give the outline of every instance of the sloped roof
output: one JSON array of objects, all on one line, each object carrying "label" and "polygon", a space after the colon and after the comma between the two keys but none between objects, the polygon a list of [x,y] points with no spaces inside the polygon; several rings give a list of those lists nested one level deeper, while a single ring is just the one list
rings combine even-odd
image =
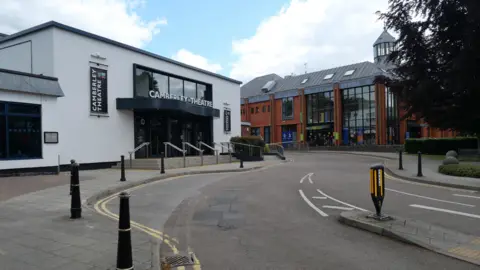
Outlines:
[{"label": "sloped roof", "polygon": [[377,45],[381,43],[394,42],[396,42],[396,40],[385,28],[384,30],[381,34],[377,39],[373,45],[373,46]]},{"label": "sloped roof", "polygon": [[66,25],[59,23],[55,21],[51,21],[23,30],[14,34],[9,35],[2,38],[0,36],[0,43],[40,31],[47,29],[51,27],[55,27],[63,30],[106,43],[148,56],[179,66],[192,70],[228,81],[238,84],[241,84],[242,82],[225,76],[208,71],[179,62],[172,59],[149,52],[126,44],[116,41],[97,35],[88,32]]},{"label": "sloped roof", "polygon": [[58,82],[57,78],[47,76],[35,75],[28,73],[21,72],[10,70],[0,69],[0,89],[10,91],[44,95],[58,97],[65,96]]},{"label": "sloped roof", "polygon": [[[251,81],[241,87],[241,98],[264,95],[267,95],[271,93],[280,92],[289,90],[321,86],[333,85],[335,83],[339,83],[363,78],[372,77],[385,73],[382,66],[366,61],[364,62],[358,63],[319,71],[290,77],[282,78],[275,74],[271,74],[255,78]],[[267,81],[272,80],[272,78],[276,80],[276,84],[270,92],[266,93],[262,92],[261,88]],[[343,75],[350,70],[355,70],[353,74],[348,76]],[[330,74],[334,74],[331,79],[323,79]],[[300,83],[307,78],[309,79],[304,84]]]}]

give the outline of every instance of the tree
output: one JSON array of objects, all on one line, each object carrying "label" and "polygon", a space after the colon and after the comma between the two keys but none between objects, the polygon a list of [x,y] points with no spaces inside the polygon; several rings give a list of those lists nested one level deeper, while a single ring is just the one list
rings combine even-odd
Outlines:
[{"label": "tree", "polygon": [[381,14],[380,19],[384,20],[386,28],[394,30],[399,36],[396,46],[396,50],[389,56],[389,60],[396,66],[392,71],[392,76],[386,80],[386,84],[402,101],[407,112],[406,118],[412,115],[422,118],[432,126],[445,130],[449,129],[477,136],[480,150],[480,0],[389,0],[389,8],[387,12]]}]

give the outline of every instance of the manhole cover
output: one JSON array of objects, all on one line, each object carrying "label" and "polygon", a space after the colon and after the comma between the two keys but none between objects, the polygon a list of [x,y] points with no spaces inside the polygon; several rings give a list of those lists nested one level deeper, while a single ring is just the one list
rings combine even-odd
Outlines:
[{"label": "manhole cover", "polygon": [[162,269],[170,269],[171,267],[175,267],[191,265],[195,264],[195,259],[194,254],[187,255],[189,256],[182,255],[166,256],[163,261],[162,264]]}]

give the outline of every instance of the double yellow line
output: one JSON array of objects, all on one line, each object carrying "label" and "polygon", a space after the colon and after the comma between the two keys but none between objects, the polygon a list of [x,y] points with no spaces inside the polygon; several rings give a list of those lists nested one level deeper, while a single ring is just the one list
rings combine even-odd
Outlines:
[{"label": "double yellow line", "polygon": [[[161,241],[167,245],[171,249],[174,254],[180,254],[176,246],[179,244],[178,240],[173,237],[170,237],[166,234],[162,232],[146,226],[134,221],[130,221],[131,226]],[[98,201],[94,206],[95,211],[102,215],[103,215],[117,221],[119,220],[119,216],[115,214],[108,209],[106,205],[120,194],[120,191],[103,199]],[[195,255],[194,260],[193,270],[201,270],[200,262]],[[143,184],[123,191],[130,192],[144,187],[148,184]],[[168,179],[168,181],[179,178],[186,177],[184,176],[179,176],[177,177],[173,177]],[[177,268],[178,270],[182,270],[186,269],[182,266]],[[154,182],[149,184],[154,184]]]}]

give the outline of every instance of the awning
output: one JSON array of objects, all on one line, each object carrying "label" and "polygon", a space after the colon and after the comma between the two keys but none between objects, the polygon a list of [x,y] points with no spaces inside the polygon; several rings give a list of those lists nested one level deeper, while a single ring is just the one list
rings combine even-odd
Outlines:
[{"label": "awning", "polygon": [[64,94],[58,82],[57,78],[32,74],[28,73],[14,71],[10,70],[0,69],[0,90],[3,90],[17,92],[45,95],[57,97],[63,97]]},{"label": "awning", "polygon": [[167,110],[184,112],[193,114],[195,115],[211,117],[220,117],[220,113],[219,109],[203,106],[198,105],[185,102],[179,100],[169,99],[143,98],[116,98],[116,104],[117,110]]}]

